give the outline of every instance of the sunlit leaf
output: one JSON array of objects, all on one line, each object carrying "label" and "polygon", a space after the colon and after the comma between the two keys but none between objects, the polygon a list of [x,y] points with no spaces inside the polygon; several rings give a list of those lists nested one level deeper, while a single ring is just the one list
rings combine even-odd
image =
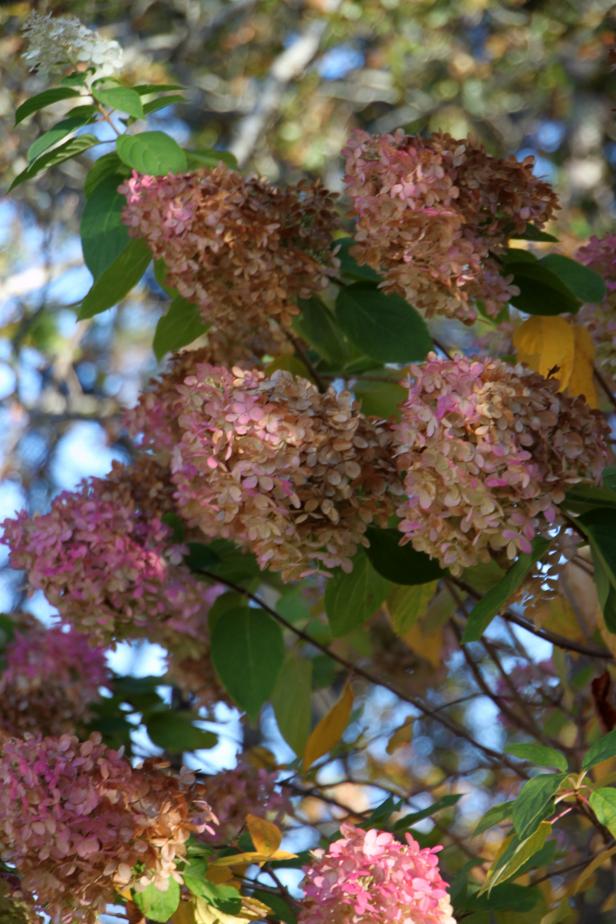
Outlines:
[{"label": "sunlit leaf", "polygon": [[309,736],[303,756],[303,767],[306,771],[312,764],[322,756],[330,752],[340,741],[350,719],[354,698],[351,686],[347,683],[338,701],[320,721]]}]

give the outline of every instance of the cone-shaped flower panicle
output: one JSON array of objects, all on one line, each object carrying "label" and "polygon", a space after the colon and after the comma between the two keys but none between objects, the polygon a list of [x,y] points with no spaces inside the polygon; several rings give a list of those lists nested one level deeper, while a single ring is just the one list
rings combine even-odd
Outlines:
[{"label": "cone-shaped flower panicle", "polygon": [[123,62],[123,51],[116,41],[104,39],[94,31],[87,28],[75,17],[58,17],[32,12],[26,21],[23,30],[28,40],[28,47],[23,56],[28,65],[46,77],[63,75],[75,71],[80,71],[90,68],[94,69],[96,78],[109,76],[122,70]]},{"label": "cone-shaped flower panicle", "polygon": [[616,381],[616,233],[602,238],[592,237],[588,243],[577,251],[576,258],[602,276],[606,289],[605,298],[598,304],[588,304],[581,307],[576,319],[589,330],[596,348],[597,363],[608,376],[613,388]]}]

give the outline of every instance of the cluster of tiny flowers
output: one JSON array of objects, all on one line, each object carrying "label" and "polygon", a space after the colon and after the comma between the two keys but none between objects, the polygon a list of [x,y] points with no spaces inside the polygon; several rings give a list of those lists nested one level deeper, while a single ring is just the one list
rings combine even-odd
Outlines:
[{"label": "cluster of tiny flowers", "polygon": [[0,730],[10,736],[39,731],[44,734],[60,735],[89,720],[89,706],[100,697],[100,687],[105,685],[109,678],[104,651],[89,644],[86,638],[74,630],[66,631],[60,627],[45,628],[33,618],[25,615],[20,617],[16,633],[4,652],[4,669],[0,677]]},{"label": "cluster of tiny flowers", "polygon": [[[214,818],[202,792],[189,775],[168,775],[165,762],[150,761],[135,769],[121,754],[104,746],[98,734],[83,742],[66,734],[60,737],[7,739],[0,752],[0,838],[3,860],[16,866],[23,888],[33,903],[60,924],[93,924],[117,889],[132,885],[139,889],[151,882],[164,889],[170,876],[181,881],[175,862],[184,856],[188,837],[209,827]],[[135,882],[135,863],[142,872]]]},{"label": "cluster of tiny flowers", "polygon": [[306,869],[303,884],[305,899],[299,918],[300,924],[423,924],[455,924],[446,884],[439,872],[437,854],[441,847],[422,849],[408,832],[402,845],[390,833],[373,830],[365,831],[345,823],[341,828],[342,837],[330,844],[327,851],[314,851],[315,861]]},{"label": "cluster of tiny flowers", "polygon": [[46,77],[61,75],[74,71],[93,68],[97,78],[111,75],[120,71],[123,65],[123,51],[116,41],[102,39],[100,35],[86,27],[75,17],[55,17],[34,12],[28,17],[23,30],[29,42],[28,50],[24,54],[24,58],[30,67]]},{"label": "cluster of tiny flowers", "polygon": [[247,814],[252,814],[261,817],[274,815],[274,821],[280,822],[291,809],[291,804],[286,795],[277,788],[276,774],[263,768],[256,768],[246,762],[240,762],[236,768],[220,772],[203,780],[205,797],[209,803],[216,806],[217,825],[214,830],[205,834],[202,838],[212,843],[226,845],[235,842],[245,827]]},{"label": "cluster of tiny flowers", "polygon": [[500,275],[497,256],[505,250],[509,237],[523,232],[529,222],[542,226],[552,215],[558,203],[549,185],[532,176],[533,160],[497,159],[487,154],[479,144],[469,140],[459,141],[446,134],[436,134],[427,139],[397,133],[373,136],[357,130],[342,153],[346,156],[346,186],[358,217],[355,257],[385,275],[384,288],[398,292],[428,317],[434,314],[449,315],[468,323],[476,319],[475,301],[480,300],[489,314],[496,314],[518,290]]},{"label": "cluster of tiny flowers", "polygon": [[214,325],[208,336],[211,358],[230,363],[290,349],[286,333],[297,310],[296,299],[308,297],[327,284],[328,274],[338,264],[332,250],[332,234],[336,219],[332,195],[319,184],[303,182],[294,187],[278,188],[259,178],[246,179],[221,163],[216,169],[161,177],[135,175],[119,188],[128,201],[122,217],[131,234],[146,239],[155,257],[164,259],[168,283],[200,308],[205,322]]},{"label": "cluster of tiny flowers", "polygon": [[593,236],[588,243],[577,251],[576,258],[602,276],[606,287],[606,295],[601,303],[584,305],[579,311],[578,319],[589,330],[596,347],[597,361],[609,377],[611,383],[616,382],[616,234],[612,234],[600,239]]},{"label": "cluster of tiny flowers", "polygon": [[442,361],[432,354],[424,365],[411,367],[408,401],[404,404],[400,423],[394,426],[398,465],[405,478],[405,499],[397,512],[401,518],[399,528],[418,550],[428,553],[455,574],[490,557],[490,551],[504,551],[511,560],[520,552],[531,552],[531,539],[560,521],[557,508],[570,484],[599,478],[608,456],[608,432],[601,414],[590,409],[582,397],[574,398],[558,392],[558,384],[520,366],[512,367],[498,360],[475,360],[464,357]]},{"label": "cluster of tiny flowers", "polygon": [[365,530],[372,521],[383,523],[393,511],[392,488],[397,473],[390,459],[390,438],[381,422],[360,415],[350,394],[330,389],[322,395],[310,381],[279,370],[269,377],[256,370],[228,369],[198,362],[179,385],[173,370],[170,383],[163,379],[135,410],[130,422],[134,432],[141,431],[146,445],[155,450],[161,445],[165,459],[173,442],[171,465],[178,510],[191,526],[198,527],[207,537],[231,539],[255,554],[261,567],[279,571],[285,580],[297,579],[321,567],[351,569],[351,559],[359,544],[365,544]]},{"label": "cluster of tiny flowers", "polygon": [[48,514],[32,517],[23,512],[3,523],[4,539],[10,547],[12,567],[26,569],[29,588],[43,591],[51,604],[58,608],[61,618],[98,642],[105,643],[118,639],[150,635],[155,626],[171,626],[193,619],[203,608],[203,588],[181,564],[182,548],[173,545],[169,529],[160,517],[171,508],[171,496],[155,463],[142,459],[134,468],[115,463],[108,478],[88,479],[79,490],[58,494]]}]

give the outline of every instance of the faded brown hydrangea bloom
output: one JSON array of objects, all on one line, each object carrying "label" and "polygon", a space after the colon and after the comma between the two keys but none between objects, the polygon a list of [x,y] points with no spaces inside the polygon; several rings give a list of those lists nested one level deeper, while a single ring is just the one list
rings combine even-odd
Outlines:
[{"label": "faded brown hydrangea bloom", "polygon": [[156,257],[164,259],[168,283],[200,308],[204,320],[213,326],[208,335],[210,361],[224,362],[253,361],[268,353],[289,352],[288,331],[294,316],[298,314],[297,299],[309,297],[327,284],[328,276],[338,265],[332,249],[332,235],[337,223],[333,196],[318,183],[300,182],[296,187],[278,188],[259,178],[247,179],[222,164],[213,169],[187,174],[159,177],[135,175],[120,188],[128,200],[122,217],[132,235],[145,238]]}]

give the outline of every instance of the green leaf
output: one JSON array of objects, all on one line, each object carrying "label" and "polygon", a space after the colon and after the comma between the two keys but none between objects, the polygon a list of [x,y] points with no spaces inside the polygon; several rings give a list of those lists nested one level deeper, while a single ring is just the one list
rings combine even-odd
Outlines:
[{"label": "green leaf", "polygon": [[616,492],[608,487],[601,487],[593,485],[580,484],[573,487],[567,492],[563,506],[568,510],[578,513],[585,513],[592,509],[599,507],[608,507],[616,509]]},{"label": "green leaf", "polygon": [[240,708],[246,711],[251,718],[256,718],[261,708],[272,693],[284,660],[284,645],[281,629],[265,611],[255,608],[239,607],[225,612],[213,628],[211,646],[211,658],[224,687]]},{"label": "green leaf", "polygon": [[541,774],[527,781],[522,787],[512,809],[512,819],[515,831],[520,839],[524,839],[532,834],[538,826],[551,812],[553,808],[554,797],[561,784],[566,777],[565,773],[557,774]]},{"label": "green leaf", "polygon": [[583,761],[582,766],[583,770],[588,770],[600,763],[616,756],[616,728],[601,737],[591,745],[586,754]]},{"label": "green leaf", "polygon": [[370,544],[366,552],[375,570],[383,577],[397,584],[406,585],[416,585],[432,582],[445,574],[436,561],[423,552],[415,550],[410,542],[401,547],[400,541],[404,535],[396,529],[385,529],[370,527],[367,531],[367,537]]},{"label": "green leaf", "polygon": [[185,103],[185,98],[183,95],[175,94],[176,95],[163,96],[146,103],[143,106],[143,111],[144,115],[148,115],[156,111],[181,103]]},{"label": "green leaf", "polygon": [[342,275],[356,281],[381,282],[381,277],[377,272],[367,265],[360,265],[350,253],[351,248],[355,245],[355,241],[351,238],[343,238],[341,239],[336,239],[334,243],[338,250],[337,256],[340,261],[340,270]]},{"label": "green leaf", "polygon": [[163,712],[150,714],[145,723],[149,735],[153,743],[170,753],[179,753],[212,748],[218,743],[217,735],[197,727],[193,723],[197,717],[188,713],[166,710]]},{"label": "green leaf", "polygon": [[153,347],[156,358],[159,362],[166,353],[173,352],[191,343],[206,332],[210,325],[205,323],[200,313],[199,308],[181,296],[177,296],[172,301],[166,314],[159,319],[156,328],[153,341]]},{"label": "green leaf", "polygon": [[603,483],[606,488],[616,493],[616,466],[608,466],[603,470],[602,477]]},{"label": "green leaf", "polygon": [[142,102],[139,94],[133,89],[121,86],[115,86],[106,88],[94,87],[92,93],[93,97],[99,102],[110,109],[126,113],[135,118],[142,118],[144,114]]},{"label": "green leaf", "polygon": [[162,891],[151,884],[147,886],[141,891],[133,891],[133,899],[135,903],[145,916],[152,921],[162,924],[170,919],[177,909],[180,901],[180,887],[175,880],[169,877],[166,890]]},{"label": "green leaf", "polygon": [[368,618],[373,615],[385,599],[390,588],[389,583],[374,570],[365,552],[360,549],[353,561],[353,569],[349,574],[339,571],[328,581],[325,593],[325,607],[332,633],[336,637],[343,636],[359,626]]},{"label": "green leaf", "polygon": [[455,805],[461,799],[463,794],[448,794],[443,797],[426,808],[413,813],[408,814],[394,823],[392,830],[397,834],[405,833],[414,825],[427,818],[433,817],[434,815]]},{"label": "green leaf", "polygon": [[133,89],[135,92],[141,95],[151,95],[160,92],[166,92],[176,90],[184,90],[183,85],[172,83],[167,84],[150,84],[136,85]]},{"label": "green leaf", "polygon": [[186,887],[193,894],[203,899],[210,905],[227,914],[236,914],[241,908],[242,900],[240,892],[232,886],[221,884],[216,884],[207,878],[207,865],[205,860],[193,857],[185,866],[182,871],[182,876]]},{"label": "green leaf", "polygon": [[85,179],[84,190],[86,197],[90,197],[100,182],[111,176],[116,176],[118,180],[118,184],[130,175],[130,171],[120,160],[115,152],[110,152],[98,158],[89,171]]},{"label": "green leaf", "polygon": [[518,235],[514,235],[513,239],[520,240],[525,240],[541,242],[558,242],[558,238],[546,232],[541,230],[532,224],[528,223],[525,231]]},{"label": "green leaf", "polygon": [[463,644],[479,640],[493,619],[502,609],[510,598],[519,588],[534,564],[550,545],[550,540],[537,536],[533,542],[533,550],[532,554],[521,553],[515,563],[500,581],[486,593],[484,597],[476,604],[470,614],[462,639]]},{"label": "green leaf", "polygon": [[520,310],[530,314],[543,315],[557,315],[563,313],[576,313],[581,303],[558,275],[527,251],[518,251],[514,249],[508,251],[502,261],[503,275],[513,274],[513,284],[520,289],[520,294],[511,298],[511,303]]},{"label": "green leaf", "polygon": [[598,303],[602,301],[605,296],[605,283],[600,275],[588,267],[568,257],[558,254],[550,254],[540,259],[540,265],[547,268],[558,277],[563,284],[578,298],[583,302]]},{"label": "green leaf", "polygon": [[524,839],[513,838],[508,849],[501,857],[491,873],[487,886],[482,889],[480,894],[486,892],[490,893],[496,886],[516,875],[543,847],[552,830],[550,825],[544,822],[530,835]]},{"label": "green leaf", "polygon": [[116,190],[122,178],[114,175],[105,178],[98,184],[86,201],[82,215],[80,226],[82,249],[85,263],[95,280],[113,263],[128,246],[130,238],[121,217],[122,211],[126,204],[125,197]]},{"label": "green leaf", "polygon": [[126,296],[142,277],[151,259],[151,254],[145,241],[139,239],[131,241],[125,249],[104,271],[96,280],[84,299],[78,314],[78,320],[88,319],[115,305]]},{"label": "green leaf", "polygon": [[93,146],[98,144],[99,140],[92,134],[82,134],[69,140],[44,153],[31,163],[12,181],[9,191],[29,180],[44,170],[77,156]]},{"label": "green leaf", "polygon": [[360,379],[353,386],[353,391],[360,402],[362,411],[365,415],[396,420],[400,418],[400,407],[409,392],[396,382],[369,381]]},{"label": "green leaf", "polygon": [[277,724],[281,735],[297,756],[302,757],[311,728],[312,705],[311,701],[312,687],[312,661],[289,654],[286,659],[279,674],[272,696],[272,703]]},{"label": "green leaf", "polygon": [[158,176],[162,176],[168,173],[181,173],[187,169],[187,160],[185,152],[171,137],[161,131],[148,131],[135,135],[121,135],[116,142],[116,150],[119,157],[126,165],[144,174]]},{"label": "green leaf", "polygon": [[529,762],[537,766],[552,767],[562,771],[567,771],[568,767],[568,763],[565,756],[560,752],[553,748],[541,745],[529,743],[509,744],[505,749],[506,753],[510,754],[518,758]]},{"label": "green leaf", "polygon": [[18,107],[15,114],[15,124],[17,125],[26,118],[39,110],[59,101],[80,96],[79,90],[68,87],[57,87],[46,90],[27,100]]},{"label": "green leaf", "polygon": [[429,605],[435,594],[438,585],[436,581],[413,586],[396,585],[392,592],[387,596],[387,603],[390,620],[395,633],[403,638],[426,612]]},{"label": "green leaf", "polygon": [[43,153],[56,144],[68,135],[73,133],[90,122],[95,111],[93,107],[78,107],[81,109],[90,110],[89,114],[75,115],[76,110],[64,119],[38,137],[30,146],[27,153],[27,158],[29,163],[33,162]]},{"label": "green leaf", "polygon": [[357,283],[340,289],[336,302],[336,317],[341,328],[351,341],[368,356],[381,362],[393,362],[404,363],[424,359],[433,346],[425,321],[405,300],[396,295],[386,294],[375,286],[367,283]]},{"label": "green leaf", "polygon": [[577,522],[588,537],[590,541],[593,553],[598,559],[605,570],[611,584],[616,587],[616,510],[603,508],[590,510],[577,518]]},{"label": "green leaf", "polygon": [[511,800],[492,806],[481,818],[477,824],[473,832],[473,836],[477,836],[490,828],[511,817],[513,807],[515,802]]},{"label": "green leaf", "polygon": [[595,790],[590,796],[590,806],[597,818],[599,822],[609,830],[613,837],[616,837],[616,788],[601,787]]},{"label": "green leaf", "polygon": [[[489,894],[471,895],[464,904],[464,911],[485,912],[510,911],[515,912],[516,917],[520,914],[531,911],[538,903],[541,895],[538,888],[532,888],[527,885],[523,886],[511,884],[505,884],[494,888]],[[534,922],[538,922],[538,918],[533,918]]]},{"label": "green leaf", "polygon": [[327,362],[336,368],[342,368],[352,354],[356,354],[354,348],[350,347],[332,312],[316,296],[312,298],[300,301],[301,315],[295,318],[293,326],[300,334],[319,354]]},{"label": "green leaf", "polygon": [[232,169],[238,169],[238,162],[234,155],[229,151],[214,149],[205,149],[200,151],[194,150],[186,150],[189,166],[191,169],[200,167],[215,168],[221,162]]}]

